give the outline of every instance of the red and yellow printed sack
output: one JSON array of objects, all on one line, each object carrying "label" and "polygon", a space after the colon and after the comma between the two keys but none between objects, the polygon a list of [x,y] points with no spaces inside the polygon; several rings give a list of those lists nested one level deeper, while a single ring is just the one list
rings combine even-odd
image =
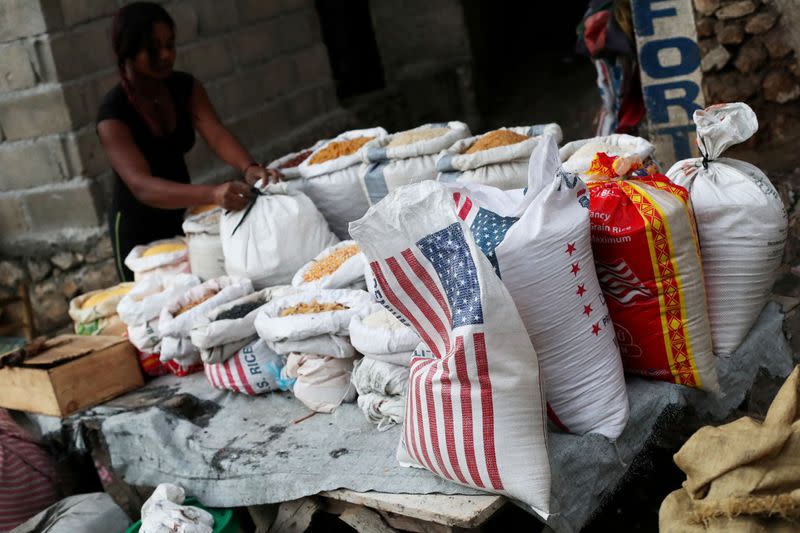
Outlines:
[{"label": "red and yellow printed sack", "polygon": [[698,239],[690,200],[687,190],[673,184],[664,176],[643,168],[636,162],[622,160],[598,153],[590,171],[593,177],[589,183],[592,245],[599,279],[612,319],[626,372],[646,377],[714,391],[718,388]]}]

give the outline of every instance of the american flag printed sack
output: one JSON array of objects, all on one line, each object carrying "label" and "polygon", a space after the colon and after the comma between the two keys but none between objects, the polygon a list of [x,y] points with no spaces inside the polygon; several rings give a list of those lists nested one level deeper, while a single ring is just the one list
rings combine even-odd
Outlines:
[{"label": "american flag printed sack", "polygon": [[614,324],[624,367],[627,373],[718,392],[716,364],[712,348],[711,334],[699,245],[692,207],[687,190],[670,182],[666,177],[643,168],[629,172],[623,169],[630,163],[598,152],[591,171],[602,178],[589,182],[592,244],[599,278]]},{"label": "american flag printed sack", "polygon": [[213,387],[223,390],[228,390],[249,395],[258,395],[281,389],[280,373],[286,361],[286,357],[276,353],[268,347],[266,342],[254,336],[253,341],[240,349],[231,357],[223,362],[204,364],[206,378]]},{"label": "american flag printed sack", "polygon": [[629,408],[622,364],[610,316],[596,274],[590,239],[589,204],[588,189],[579,178],[560,169],[559,151],[554,139],[547,137],[534,149],[529,167],[528,187],[523,197],[517,190],[508,192],[480,185],[469,185],[452,188],[458,214],[468,225],[478,245],[487,256],[512,296],[538,356],[544,379],[548,418],[561,430],[578,434],[594,432],[615,440],[621,434],[628,420]]},{"label": "american flag printed sack", "polygon": [[350,226],[351,235],[362,246],[377,284],[370,287],[376,299],[417,332],[435,357],[412,359],[402,437],[397,456],[403,466],[423,467],[450,481],[519,499],[545,518],[549,514],[550,474],[546,437],[544,402],[537,358],[514,303],[486,257],[476,245],[466,224],[457,217],[451,194],[440,182],[425,182],[398,188]]}]

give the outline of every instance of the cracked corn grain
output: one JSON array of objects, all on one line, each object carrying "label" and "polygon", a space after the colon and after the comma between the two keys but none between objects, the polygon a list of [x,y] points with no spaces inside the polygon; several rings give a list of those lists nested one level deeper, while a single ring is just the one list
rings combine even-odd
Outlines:
[{"label": "cracked corn grain", "polygon": [[141,257],[148,257],[161,254],[170,253],[181,251],[187,249],[187,245],[183,243],[166,243],[153,246],[144,251]]},{"label": "cracked corn grain", "polygon": [[401,146],[410,144],[439,137],[450,131],[450,128],[429,128],[424,130],[412,131],[407,131],[399,133],[393,136],[392,140],[387,145],[387,147]]},{"label": "cracked corn grain", "polygon": [[359,150],[366,143],[375,138],[374,136],[365,136],[363,137],[357,137],[349,140],[337,141],[333,141],[320,150],[309,159],[309,165],[318,164],[341,157],[353,154]]},{"label": "cracked corn grain", "polygon": [[469,149],[463,153],[470,154],[502,146],[512,145],[529,139],[530,137],[507,130],[500,129],[488,132],[479,138]]},{"label": "cracked corn grain", "polygon": [[283,317],[300,314],[312,314],[324,312],[346,310],[349,308],[341,303],[320,303],[315,299],[308,303],[302,303],[286,308],[280,312],[280,316]]},{"label": "cracked corn grain", "polygon": [[324,258],[311,265],[308,270],[303,274],[303,282],[312,282],[332,274],[341,267],[343,263],[360,252],[360,247],[357,245],[350,245],[338,249]]},{"label": "cracked corn grain", "polygon": [[193,302],[187,304],[180,308],[174,316],[178,316],[188,311],[197,306],[216,295],[216,292],[211,292],[203,297]]}]

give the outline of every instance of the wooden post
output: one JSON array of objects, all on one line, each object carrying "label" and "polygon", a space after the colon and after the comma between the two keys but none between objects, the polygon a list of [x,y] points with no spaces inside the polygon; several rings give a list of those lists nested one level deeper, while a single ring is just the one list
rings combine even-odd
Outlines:
[{"label": "wooden post", "polygon": [[676,161],[699,155],[695,141],[696,135],[692,115],[695,110],[705,107],[702,85],[701,57],[697,37],[692,0],[631,0],[643,92],[650,130],[650,139],[655,147],[655,156],[664,171]]}]

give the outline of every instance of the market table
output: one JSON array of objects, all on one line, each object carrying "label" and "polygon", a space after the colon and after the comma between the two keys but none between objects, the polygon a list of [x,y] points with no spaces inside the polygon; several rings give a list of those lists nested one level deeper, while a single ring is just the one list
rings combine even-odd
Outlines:
[{"label": "market table", "polygon": [[[470,512],[479,518],[462,527],[478,527],[506,501],[438,478],[426,470],[401,468],[394,458],[400,435],[399,426],[380,433],[369,423],[355,404],[342,405],[333,415],[317,414],[308,418],[309,411],[288,393],[253,397],[213,389],[201,373],[182,378],[164,377],[149,382],[144,388],[63,420],[41,416],[29,416],[45,437],[76,449],[88,449],[87,435],[99,436],[111,471],[104,474],[114,476],[133,486],[154,486],[162,482],[179,483],[206,505],[227,507],[254,506],[284,502],[295,502],[318,495],[390,514],[416,500],[416,512],[447,528],[447,510],[437,498],[418,498],[426,494],[478,496]],[[731,358],[717,360],[722,394],[718,396],[666,383],[627,377],[631,416],[625,431],[615,443],[595,434],[580,436],[551,432],[548,441],[552,473],[551,515],[545,522],[555,531],[579,531],[623,483],[629,467],[644,451],[647,443],[670,430],[688,410],[701,421],[713,422],[727,418],[742,402],[760,371],[781,379],[790,373],[794,362],[782,330],[783,315],[778,304],[770,302],[738,351]],[[343,520],[369,520],[346,510]]]}]

